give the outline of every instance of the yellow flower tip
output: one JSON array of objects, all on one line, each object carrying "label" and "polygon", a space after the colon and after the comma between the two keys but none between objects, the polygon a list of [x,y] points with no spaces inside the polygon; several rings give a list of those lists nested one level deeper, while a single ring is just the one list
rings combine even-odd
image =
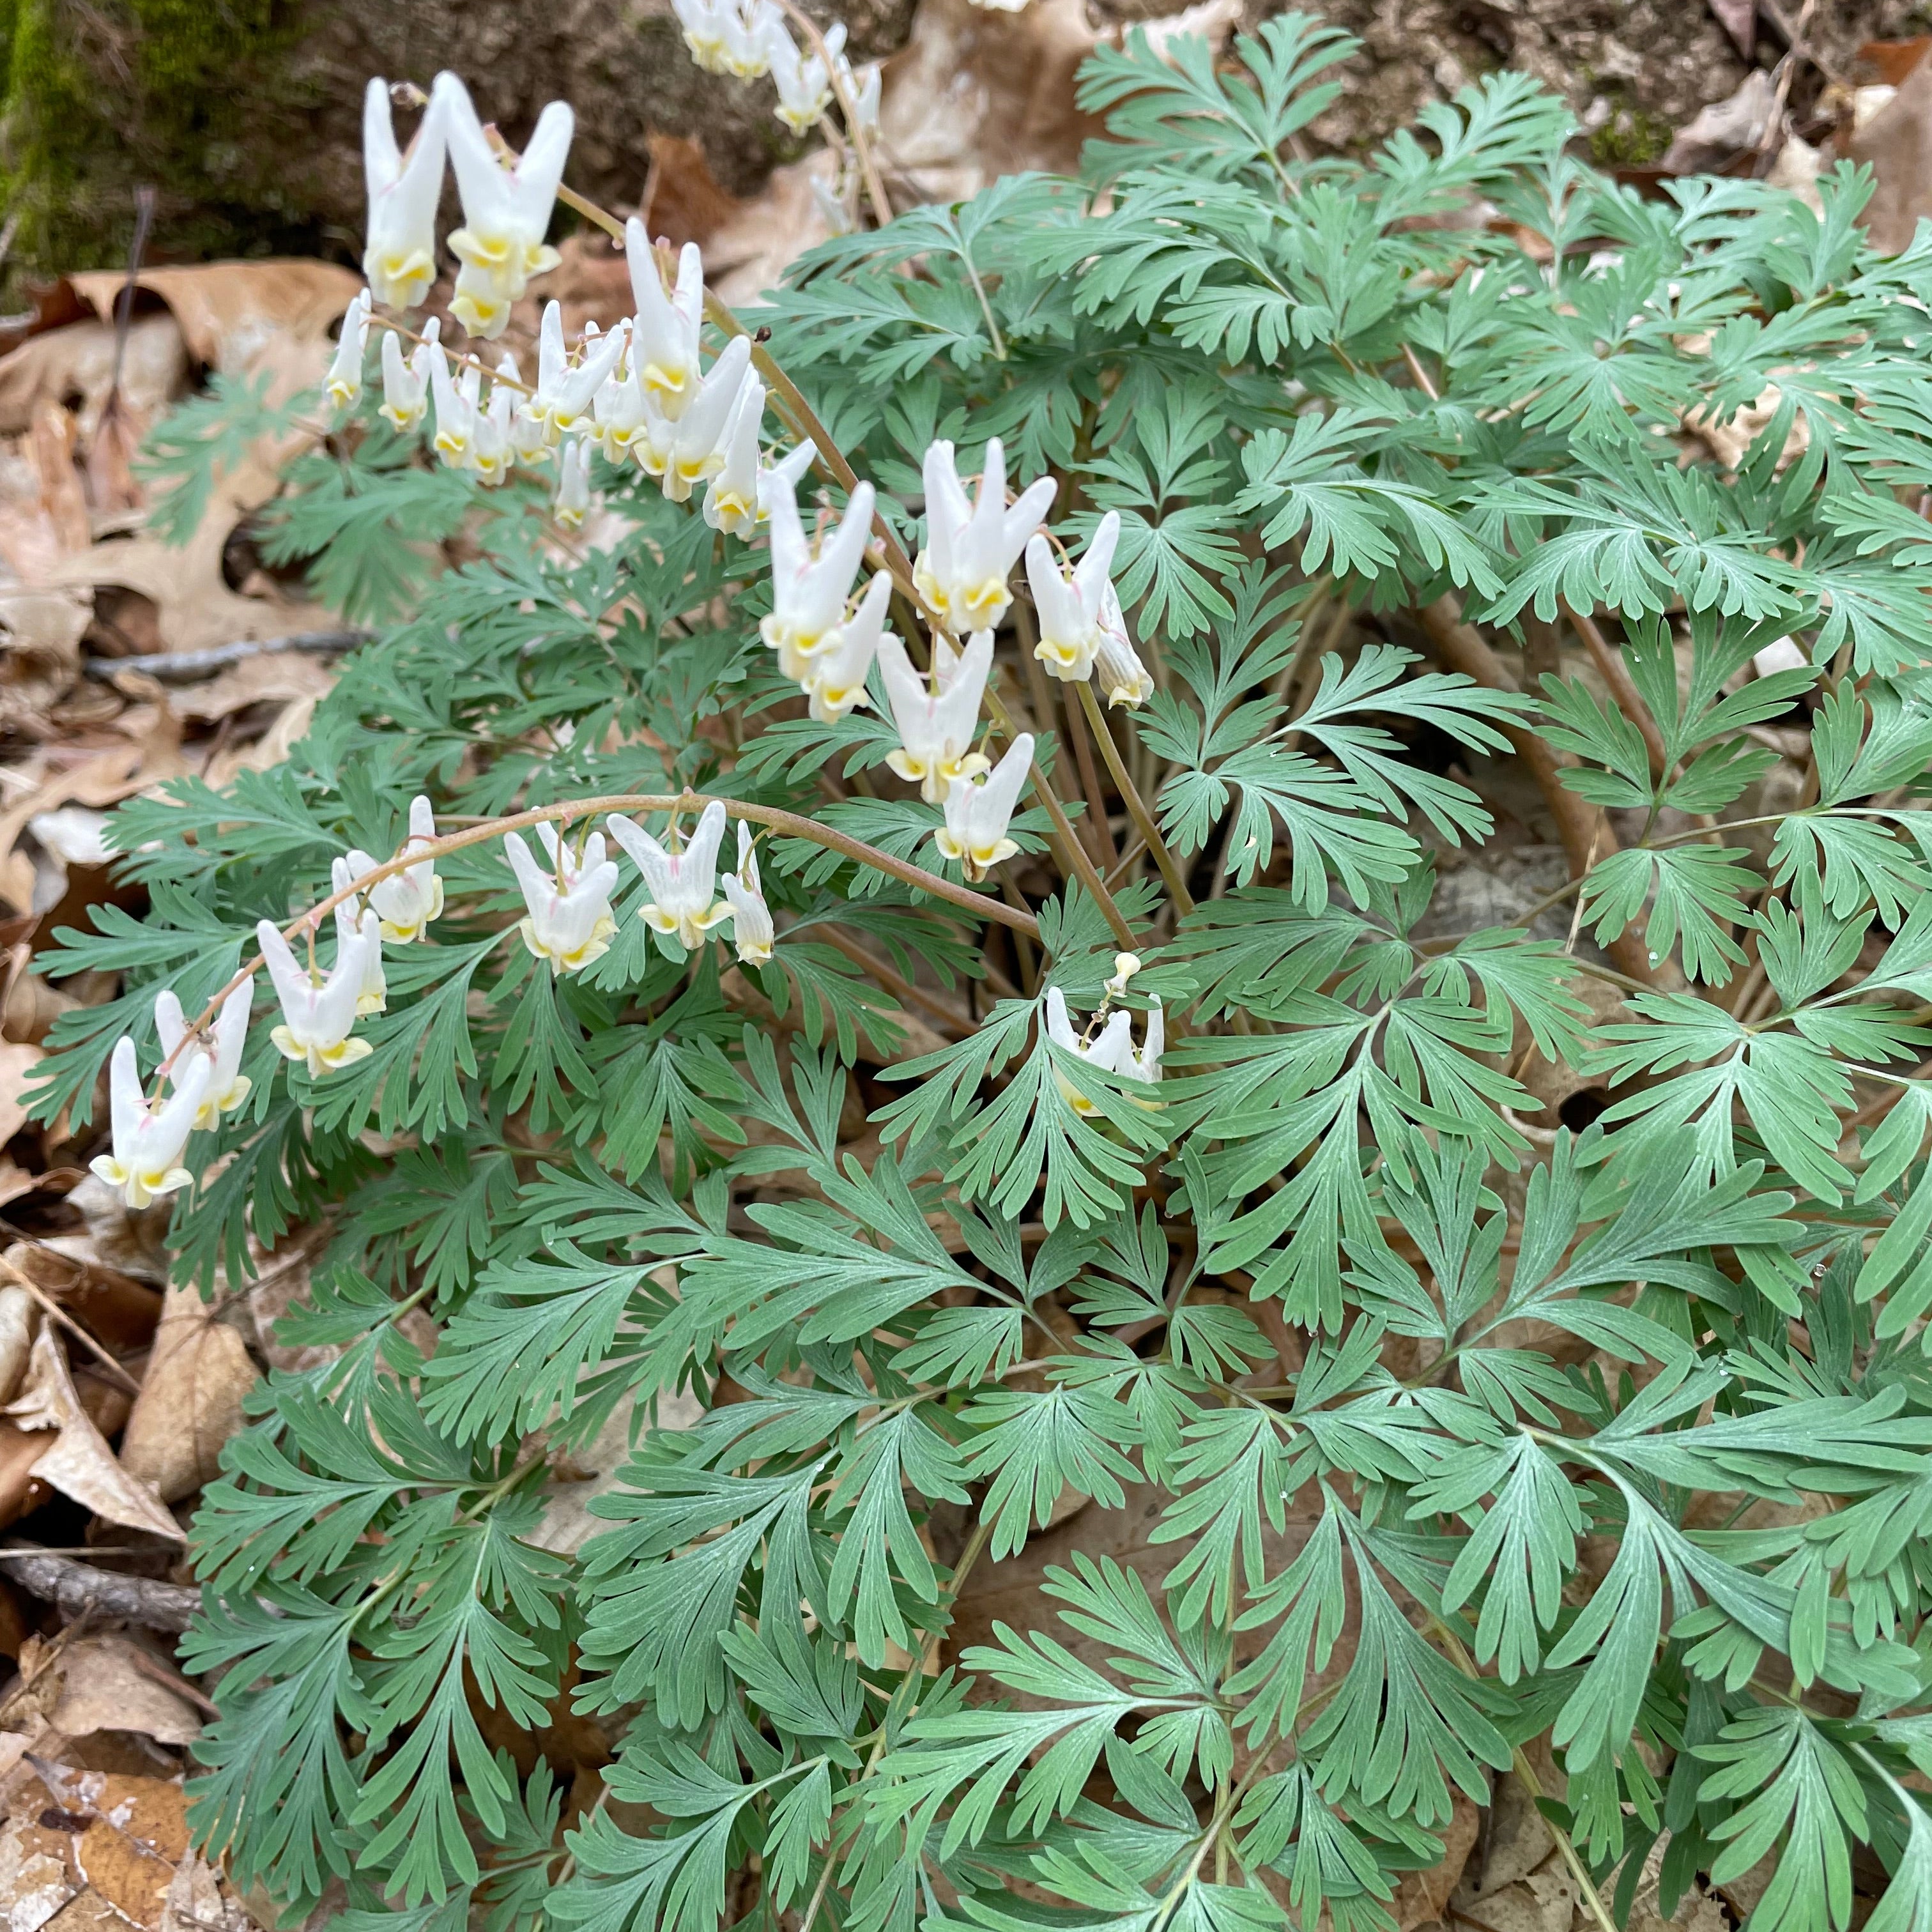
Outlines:
[{"label": "yellow flower tip", "polygon": [[386,1008],[386,999],[384,994],[366,992],[358,995],[356,1006],[358,1017],[366,1017],[383,1012]]},{"label": "yellow flower tip", "polygon": [[119,1188],[125,1185],[129,1178],[129,1171],[123,1164],[108,1154],[96,1156],[89,1164],[91,1171],[99,1178],[110,1186]]},{"label": "yellow flower tip", "polygon": [[284,1058],[295,1062],[306,1062],[310,1058],[308,1049],[296,1042],[290,1029],[284,1024],[272,1028],[270,1036],[272,1042]]},{"label": "yellow flower tip", "polygon": [[518,245],[508,235],[482,233],[465,226],[452,232],[448,238],[450,250],[466,265],[486,272],[499,273],[510,264]]}]

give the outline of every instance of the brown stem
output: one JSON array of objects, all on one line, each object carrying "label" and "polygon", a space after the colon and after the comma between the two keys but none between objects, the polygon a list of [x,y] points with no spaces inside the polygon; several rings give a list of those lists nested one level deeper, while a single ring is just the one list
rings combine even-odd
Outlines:
[{"label": "brown stem", "polygon": [[[1105,796],[1100,782],[1087,721],[1078,707],[1066,706],[1068,733],[1088,808],[1084,822],[1092,829],[1088,848],[1096,865],[1110,870],[1118,861],[1107,818]],[[1082,695],[1090,695],[1084,680],[1078,681]]]},{"label": "brown stem", "polygon": [[1180,914],[1184,916],[1194,910],[1195,902],[1184,880],[1176,861],[1130,774],[1088,682],[1082,681],[1078,686],[1079,698],[1116,785],[1120,788],[1129,816],[1153,857]]},{"label": "brown stem", "polygon": [[[1558,756],[1550,745],[1525,725],[1508,722],[1499,727],[1538,783],[1556,825],[1574,880],[1585,877],[1597,856],[1606,858],[1620,848],[1604,814],[1562,784]],[[1487,688],[1510,692],[1516,683],[1492,649],[1472,626],[1464,621],[1457,599],[1447,593],[1421,610],[1420,616],[1442,662]],[[1606,949],[1620,970],[1648,985],[1655,976],[1640,937],[1627,928]]]}]

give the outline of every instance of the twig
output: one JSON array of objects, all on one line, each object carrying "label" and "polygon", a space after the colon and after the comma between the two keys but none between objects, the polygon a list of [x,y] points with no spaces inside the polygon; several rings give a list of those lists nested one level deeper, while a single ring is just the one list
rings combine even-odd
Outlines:
[{"label": "twig", "polygon": [[90,657],[83,662],[86,674],[106,682],[123,672],[134,672],[166,680],[188,681],[214,673],[256,656],[302,651],[333,654],[353,650],[370,640],[376,634],[364,629],[335,629],[296,633],[260,640],[246,640],[193,652],[148,653],[118,658]]},{"label": "twig", "polygon": [[52,1603],[70,1620],[90,1612],[176,1635],[184,1633],[202,1605],[200,1590],[140,1577],[118,1576],[29,1545],[10,1543],[0,1550],[8,1576],[34,1595]]},{"label": "twig", "polygon": [[76,1338],[101,1363],[110,1377],[129,1392],[138,1396],[141,1385],[100,1341],[58,1306],[26,1272],[10,1261],[0,1256],[0,1267],[31,1296],[50,1318]]},{"label": "twig", "polygon": [[1180,872],[1179,866],[1130,776],[1093,692],[1090,682],[1082,680],[1078,686],[1078,694],[1115,784],[1120,790],[1130,818],[1155,862],[1174,902],[1177,914],[1183,917],[1194,910],[1195,902]]}]

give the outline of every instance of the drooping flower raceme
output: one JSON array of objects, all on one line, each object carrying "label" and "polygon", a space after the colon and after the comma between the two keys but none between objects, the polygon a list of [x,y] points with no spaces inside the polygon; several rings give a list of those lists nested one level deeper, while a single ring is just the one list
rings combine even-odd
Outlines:
[{"label": "drooping flower raceme", "polygon": [[507,833],[504,840],[506,854],[528,908],[519,928],[528,950],[536,957],[548,960],[557,976],[580,970],[604,953],[616,928],[609,902],[620,874],[615,861],[606,858],[602,833],[592,832],[584,841],[580,856],[548,823],[534,828],[548,861],[548,868],[538,864],[520,834]]},{"label": "drooping flower raceme", "polygon": [[827,647],[807,661],[802,687],[810,699],[809,714],[816,722],[830,723],[870,701],[866,679],[883,637],[891,588],[890,576],[883,572],[876,574],[854,610],[831,634]]},{"label": "drooping flower raceme", "polygon": [[[377,944],[364,951],[363,976],[358,992],[356,1008],[358,1016],[367,1017],[386,1010],[386,982],[382,961],[379,918],[372,912],[361,914],[352,897],[338,904],[334,909],[339,959],[358,938],[364,916],[376,921]],[[332,892],[339,894],[350,890],[356,874],[349,857],[339,856],[332,863]]]},{"label": "drooping flower raceme", "polygon": [[927,513],[927,538],[914,566],[914,584],[931,609],[955,634],[995,626],[1011,603],[1007,576],[1052,503],[1058,486],[1052,478],[1040,478],[1027,488],[1010,508],[1006,505],[1004,462],[1001,442],[995,437],[987,442],[977,496],[969,502],[958,472],[953,444],[939,440],[929,445],[922,465]]},{"label": "drooping flower raceme", "polygon": [[364,158],[370,210],[362,270],[375,300],[386,306],[408,310],[422,302],[436,274],[435,221],[446,159],[445,110],[433,96],[405,161],[394,136],[388,84],[372,78],[364,92]]},{"label": "drooping flower raceme", "polygon": [[1069,576],[1058,563],[1046,536],[1034,536],[1025,550],[1028,580],[1039,622],[1040,637],[1034,655],[1055,678],[1076,682],[1090,676],[1102,641],[1102,618],[1111,587],[1108,574],[1121,527],[1118,512],[1109,512],[1096,527],[1083,556]]},{"label": "drooping flower raceme", "polygon": [[[377,913],[382,940],[390,944],[407,944],[424,937],[428,925],[441,915],[444,902],[443,882],[436,874],[434,857],[425,857],[403,871],[376,882],[367,892],[368,903]],[[409,815],[409,836],[403,849],[405,856],[412,848],[432,842],[436,836],[434,811],[429,798],[419,794],[412,800]],[[376,868],[380,862],[364,850],[352,848],[345,856],[350,877],[360,877]]]},{"label": "drooping flower raceme", "polygon": [[738,862],[736,872],[723,874],[719,881],[734,916],[732,935],[737,958],[742,964],[763,964],[771,959],[775,946],[775,928],[771,912],[764,896],[750,828],[742,819],[738,824]]},{"label": "drooping flower raceme", "polygon": [[[778,93],[776,117],[799,134],[806,134],[820,119],[834,97],[831,74],[826,60],[816,50],[802,57],[781,19],[774,19],[769,29],[767,42],[771,74]],[[842,58],[846,30],[843,22],[834,25],[823,35],[826,51],[835,62]]]},{"label": "drooping flower raceme", "polygon": [[847,509],[836,530],[814,550],[805,536],[790,478],[774,470],[767,478],[773,609],[760,622],[760,633],[766,644],[778,652],[782,675],[806,684],[810,682],[813,660],[837,646],[837,632],[844,622],[850,587],[863,553],[872,523],[874,492],[862,481],[854,490]]},{"label": "drooping flower raceme", "polygon": [[1134,648],[1118,595],[1110,582],[1106,587],[1100,619],[1099,646],[1095,662],[1096,681],[1108,706],[1136,706],[1145,702],[1154,689],[1154,680]]},{"label": "drooping flower raceme", "polygon": [[769,34],[771,26],[781,17],[766,0],[672,0],[686,44],[697,64],[706,71],[744,79],[756,78],[766,71],[770,58]]},{"label": "drooping flower raceme", "polygon": [[379,921],[373,910],[364,913],[358,930],[339,947],[336,962],[326,973],[298,965],[280,932],[267,920],[258,923],[257,938],[265,964],[280,1003],[284,1022],[272,1030],[271,1039],[286,1058],[305,1064],[311,1078],[352,1064],[373,1051],[369,1040],[352,1036],[361,995],[368,979],[369,954],[380,952]]},{"label": "drooping flower raceme", "polygon": [[989,628],[973,633],[963,652],[956,653],[942,637],[934,637],[933,671],[929,680],[914,670],[898,637],[890,632],[880,637],[877,653],[902,745],[889,755],[888,764],[902,778],[920,782],[922,797],[928,803],[944,803],[949,788],[989,769],[986,755],[970,749],[978,729],[980,704],[992,660],[993,633]]},{"label": "drooping flower raceme", "polygon": [[680,252],[675,288],[667,296],[656,254],[643,221],[634,215],[626,222],[625,247],[635,308],[631,351],[637,363],[636,379],[643,393],[655,398],[662,413],[673,422],[680,418],[697,393],[700,376],[700,351],[704,297],[702,260],[697,245],[687,243]]},{"label": "drooping flower raceme", "polygon": [[711,927],[733,916],[733,905],[717,898],[716,865],[727,820],[724,803],[715,800],[706,806],[690,838],[677,853],[670,851],[650,834],[622,814],[612,814],[606,821],[610,831],[643,874],[650,897],[641,910],[641,917],[657,932],[676,938],[688,952],[701,947]]},{"label": "drooping flower raceme", "polygon": [[940,854],[962,863],[968,881],[977,884],[986,878],[992,867],[1018,852],[1018,844],[1006,834],[1020,790],[1030,773],[1034,741],[1030,734],[1017,736],[997,766],[982,779],[965,778],[950,785],[944,802],[945,823],[934,836]]},{"label": "drooping flower raceme", "polygon": [[351,407],[361,394],[368,329],[371,308],[370,290],[360,290],[344,315],[338,345],[325,382],[325,391],[331,406],[339,412]]},{"label": "drooping flower raceme", "polygon": [[199,1129],[213,1129],[221,1114],[241,1107],[251,1089],[252,1082],[239,1071],[245,1046],[255,982],[250,976],[227,995],[218,1013],[209,1038],[188,1037],[185,1018],[178,997],[170,988],[157,995],[154,1010],[155,1028],[165,1060],[171,1063],[170,1080],[177,1091],[184,1084],[190,1067],[198,1060],[206,1064],[208,1076],[204,1096],[193,1124]]},{"label": "drooping flower raceme", "polygon": [[134,1040],[124,1035],[115,1046],[110,1066],[110,1087],[112,1153],[94,1158],[90,1164],[94,1175],[118,1191],[129,1208],[145,1208],[152,1201],[192,1184],[193,1176],[180,1160],[206,1100],[212,1078],[212,1062],[206,1052],[194,1055],[176,1070],[173,1090],[166,1100],[151,1107],[145,1096]]},{"label": "drooping flower raceme", "polygon": [[443,100],[446,138],[464,211],[464,225],[449,236],[449,246],[462,263],[452,310],[472,333],[489,338],[500,334],[508,322],[510,304],[524,293],[530,277],[554,268],[560,257],[544,241],[574,130],[574,116],[568,104],[554,101],[544,107],[524,153],[514,166],[505,166],[491,146],[465,87],[456,76],[446,72],[437,76],[433,97]]}]

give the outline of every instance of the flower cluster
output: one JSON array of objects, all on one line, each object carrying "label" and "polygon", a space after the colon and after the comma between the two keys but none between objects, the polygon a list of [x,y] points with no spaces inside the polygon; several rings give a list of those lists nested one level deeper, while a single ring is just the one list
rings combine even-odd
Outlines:
[{"label": "flower cluster", "polygon": [[777,89],[776,117],[796,134],[804,135],[824,116],[837,94],[842,94],[859,129],[866,134],[877,130],[881,70],[876,62],[854,70],[844,54],[845,26],[836,23],[822,37],[824,50],[802,53],[786,25],[784,10],[770,0],[673,0],[687,46],[700,68],[745,80],[770,76]]}]

